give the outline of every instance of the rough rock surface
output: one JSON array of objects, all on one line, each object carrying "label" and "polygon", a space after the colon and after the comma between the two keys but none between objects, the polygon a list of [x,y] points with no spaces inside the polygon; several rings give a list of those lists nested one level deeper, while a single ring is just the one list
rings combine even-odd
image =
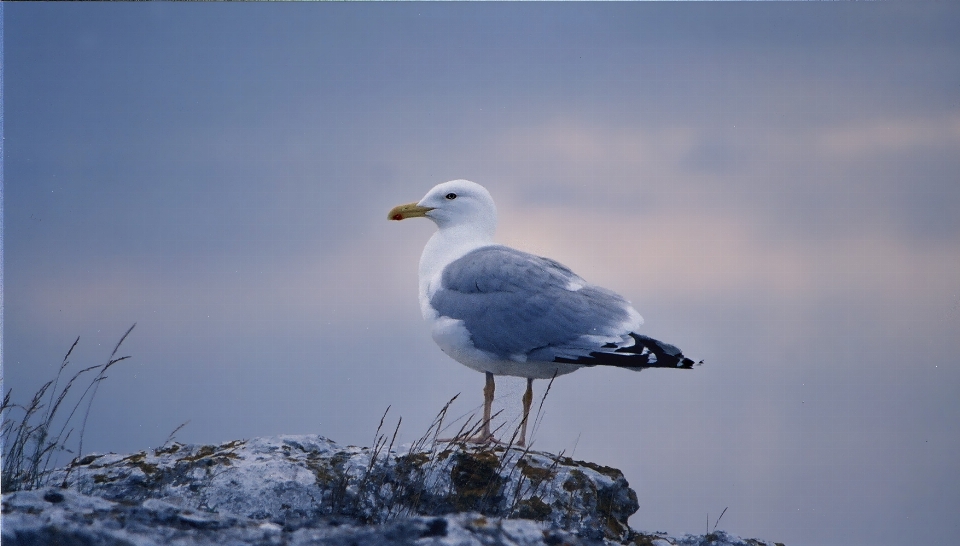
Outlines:
[{"label": "rough rock surface", "polygon": [[626,519],[638,509],[637,497],[619,470],[546,453],[500,448],[471,448],[453,443],[397,449],[345,447],[319,436],[283,436],[209,446],[174,444],[163,448],[126,455],[89,455],[54,473],[49,483],[67,486],[3,495],[2,544],[152,545],[261,544],[295,545],[384,544],[530,545],[539,544],[762,545],[763,541],[746,541],[720,533],[680,539],[631,531]]}]

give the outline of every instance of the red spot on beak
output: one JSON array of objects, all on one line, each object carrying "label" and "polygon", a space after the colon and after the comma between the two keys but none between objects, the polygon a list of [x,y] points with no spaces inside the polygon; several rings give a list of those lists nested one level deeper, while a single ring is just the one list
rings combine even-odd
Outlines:
[{"label": "red spot on beak", "polygon": [[396,213],[392,218],[393,220],[397,220],[398,221],[403,219],[403,215],[400,213]]}]

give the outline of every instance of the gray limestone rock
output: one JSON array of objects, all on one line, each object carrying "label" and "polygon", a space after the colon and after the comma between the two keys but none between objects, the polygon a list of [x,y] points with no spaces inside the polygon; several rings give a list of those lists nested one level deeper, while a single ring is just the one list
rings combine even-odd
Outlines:
[{"label": "gray limestone rock", "polygon": [[269,521],[290,527],[325,516],[338,516],[363,524],[382,524],[402,516],[419,515],[430,516],[472,511],[491,517],[531,519],[590,538],[620,540],[628,534],[627,518],[638,509],[637,497],[619,470],[543,453],[501,448],[473,448],[447,443],[428,450],[377,452],[369,448],[345,447],[319,436],[284,436],[208,446],[174,444],[170,447],[128,455],[90,455],[52,476],[53,483],[65,482],[77,491],[115,501],[140,502],[149,499],[162,499],[183,508]]},{"label": "gray limestone rock", "polygon": [[49,545],[68,546],[165,546],[281,545],[288,546],[406,545],[519,546],[551,544],[587,545],[601,542],[587,540],[538,522],[489,518],[476,513],[465,513],[439,517],[419,516],[400,518],[381,525],[360,525],[329,517],[322,517],[300,525],[294,529],[268,521],[193,510],[151,498],[138,503],[120,503],[89,496],[67,489],[46,489],[13,493],[4,496],[2,541],[5,546]]},{"label": "gray limestone rock", "polygon": [[449,442],[388,450],[342,446],[320,436],[281,436],[207,446],[177,444],[128,455],[86,455],[52,474],[48,483],[59,487],[3,495],[3,544],[128,545],[181,544],[185,545],[264,544],[293,545],[386,544],[527,545],[556,544],[718,545],[757,546],[765,543],[738,539],[721,533],[680,539],[631,531],[626,519],[638,509],[637,497],[619,470],[546,453],[496,447],[477,448]]}]

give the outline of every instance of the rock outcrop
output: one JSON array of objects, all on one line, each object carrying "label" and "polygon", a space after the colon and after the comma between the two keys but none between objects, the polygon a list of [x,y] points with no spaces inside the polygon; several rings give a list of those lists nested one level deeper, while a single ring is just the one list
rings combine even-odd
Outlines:
[{"label": "rock outcrop", "polygon": [[398,449],[345,447],[319,436],[284,436],[206,446],[176,444],[128,455],[88,455],[51,474],[49,482],[58,486],[3,495],[3,545],[62,544],[146,545],[267,544],[299,545],[384,544],[540,545],[545,544],[725,544],[762,545],[760,541],[746,541],[720,533],[680,539],[631,531],[626,519],[638,509],[637,497],[619,470],[546,453],[502,448],[476,448],[454,443]]}]

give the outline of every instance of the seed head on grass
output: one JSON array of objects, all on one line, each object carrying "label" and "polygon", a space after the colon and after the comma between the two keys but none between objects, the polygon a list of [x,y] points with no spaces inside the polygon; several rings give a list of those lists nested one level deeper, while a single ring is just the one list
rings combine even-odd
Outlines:
[{"label": "seed head on grass", "polygon": [[[89,413],[100,382],[107,378],[106,371],[114,365],[131,357],[116,357],[119,348],[135,327],[135,322],[122,336],[105,364],[87,367],[77,371],[61,388],[60,383],[70,358],[80,339],[76,338],[64,357],[55,377],[42,385],[26,406],[12,402],[12,390],[6,393],[0,406],[0,436],[3,456],[1,488],[4,493],[22,490],[31,490],[45,486],[50,473],[58,462],[58,455],[63,452],[74,453],[68,446],[74,430],[74,419],[79,408],[86,402],[76,450],[76,456],[82,455],[82,441]],[[99,370],[84,390],[60,425],[58,431],[54,433],[63,405],[78,379],[90,372]],[[19,419],[10,416],[15,412],[23,412]]]}]

